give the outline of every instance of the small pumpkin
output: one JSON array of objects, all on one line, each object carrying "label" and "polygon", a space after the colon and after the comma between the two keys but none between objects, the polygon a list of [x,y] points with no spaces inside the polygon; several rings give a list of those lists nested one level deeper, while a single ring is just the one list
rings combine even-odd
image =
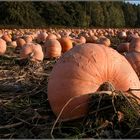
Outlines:
[{"label": "small pumpkin", "polygon": [[42,32],[37,33],[37,38],[36,36],[37,43],[40,43],[45,42],[46,39],[48,35],[45,31],[40,31]]},{"label": "small pumpkin", "polygon": [[127,35],[125,31],[122,31],[118,33],[118,37],[121,39],[126,39]]},{"label": "small pumpkin", "polygon": [[87,37],[86,38],[86,43],[96,43],[96,42],[98,39],[98,37],[94,35]]},{"label": "small pumpkin", "polygon": [[26,41],[25,40],[21,38],[17,38],[16,43],[17,43],[17,47],[21,48],[22,47],[26,44]]},{"label": "small pumpkin", "polygon": [[[140,82],[135,72],[124,56],[121,55],[116,51],[110,47],[106,47],[102,45],[90,43],[86,43],[73,48],[69,51],[62,55],[53,68],[49,79],[48,86],[48,99],[52,109],[56,116],[58,116],[64,106],[66,107],[62,112],[60,119],[64,121],[69,120],[75,119],[85,115],[88,109],[88,103],[90,98],[89,93],[93,93],[94,94],[103,83],[108,81],[108,82],[112,83],[117,90],[127,91],[130,88],[140,89]],[[140,97],[140,91],[132,91],[138,97]],[[73,97],[78,97],[70,101],[70,103],[66,105],[70,99],[75,98]]]},{"label": "small pumpkin", "polygon": [[130,42],[135,38],[139,38],[139,35],[133,34],[129,34],[131,35],[128,35],[126,40],[129,42]]},{"label": "small pumpkin", "polygon": [[13,41],[12,40],[10,35],[6,34],[4,34],[1,38],[6,41],[6,43]]},{"label": "small pumpkin", "polygon": [[106,38],[108,37],[101,36],[97,41],[98,44],[102,44],[106,46],[106,47],[110,47],[111,43],[110,39]]},{"label": "small pumpkin", "polygon": [[7,45],[13,48],[16,48],[17,46],[17,42],[15,41],[11,41],[13,42],[9,42]]},{"label": "small pumpkin", "polygon": [[20,52],[20,58],[23,59],[27,59],[28,58],[32,61],[39,62],[43,61],[44,56],[41,45],[40,45],[36,43],[37,44],[33,43],[28,43],[26,44],[22,47],[22,48]]},{"label": "small pumpkin", "polygon": [[124,43],[122,43],[117,46],[117,51],[120,53],[128,52],[129,50],[130,43],[128,42]]},{"label": "small pumpkin", "polygon": [[71,49],[73,47],[72,40],[68,37],[63,37],[59,39],[59,41],[62,47],[62,53],[64,53]]},{"label": "small pumpkin", "polygon": [[26,35],[24,38],[25,42],[27,43],[31,43],[33,39],[31,35]]},{"label": "small pumpkin", "polygon": [[50,34],[52,33],[48,34],[48,37],[47,35],[46,40],[53,39],[57,39],[57,36],[54,34]]},{"label": "small pumpkin", "polygon": [[60,39],[61,37],[61,35],[57,33],[55,34],[57,39]]},{"label": "small pumpkin", "polygon": [[6,51],[6,47],[7,49],[6,45],[6,41],[0,38],[0,55],[3,55]]},{"label": "small pumpkin", "polygon": [[80,44],[86,43],[86,41],[85,37],[81,36],[77,38],[73,38],[71,39],[73,43],[73,46]]},{"label": "small pumpkin", "polygon": [[58,40],[54,39],[50,39],[46,41],[43,47],[44,47],[44,50],[45,58],[56,58],[61,56],[61,53],[62,49],[61,45]]}]

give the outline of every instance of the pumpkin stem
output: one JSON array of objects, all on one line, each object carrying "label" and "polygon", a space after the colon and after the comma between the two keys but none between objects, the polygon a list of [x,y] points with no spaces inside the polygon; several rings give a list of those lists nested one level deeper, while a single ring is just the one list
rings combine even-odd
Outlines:
[{"label": "pumpkin stem", "polygon": [[115,88],[111,82],[104,82],[103,85],[102,83],[98,89],[98,91],[115,91]]}]

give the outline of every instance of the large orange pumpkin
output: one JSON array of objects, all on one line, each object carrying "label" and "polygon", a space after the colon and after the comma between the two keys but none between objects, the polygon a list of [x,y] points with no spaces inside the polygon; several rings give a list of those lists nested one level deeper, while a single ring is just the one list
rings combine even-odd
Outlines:
[{"label": "large orange pumpkin", "polygon": [[54,39],[50,39],[46,41],[43,47],[44,47],[44,51],[46,51],[44,53],[46,58],[56,58],[61,56],[61,53],[62,49],[61,45],[58,40]]},{"label": "large orange pumpkin", "polygon": [[3,55],[6,51],[6,42],[2,39],[0,39],[0,55]]},{"label": "large orange pumpkin", "polygon": [[[66,53],[58,60],[51,73],[48,84],[48,99],[50,103],[52,109],[56,116],[58,116],[60,112],[66,103],[73,97],[80,96],[74,99],[66,106],[62,113],[60,117],[61,120],[68,120],[78,118],[86,114],[88,109],[88,103],[90,98],[91,97],[87,94],[96,92],[102,83],[109,81],[108,82],[112,83],[117,90],[127,91],[130,88],[140,89],[140,82],[135,72],[131,66],[125,58],[112,48],[106,47],[102,45],[87,43],[88,44],[83,44],[75,47]],[[140,97],[140,92],[138,91],[133,92],[136,96]]]},{"label": "large orange pumpkin", "polygon": [[43,60],[44,56],[41,45],[32,43],[27,43],[29,44],[25,44],[22,48],[20,52],[20,58],[23,59],[30,58],[31,61],[39,62]]}]

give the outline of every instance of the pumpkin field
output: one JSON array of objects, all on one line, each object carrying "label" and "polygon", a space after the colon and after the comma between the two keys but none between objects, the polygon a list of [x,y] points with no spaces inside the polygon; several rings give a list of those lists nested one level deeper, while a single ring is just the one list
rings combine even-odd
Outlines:
[{"label": "pumpkin field", "polygon": [[0,138],[14,139],[17,138],[47,139],[54,138],[71,138],[75,139],[86,138],[140,138],[140,54],[140,29],[129,29],[125,28],[121,29],[115,28],[62,28],[47,28],[45,29],[1,29],[0,32]]}]

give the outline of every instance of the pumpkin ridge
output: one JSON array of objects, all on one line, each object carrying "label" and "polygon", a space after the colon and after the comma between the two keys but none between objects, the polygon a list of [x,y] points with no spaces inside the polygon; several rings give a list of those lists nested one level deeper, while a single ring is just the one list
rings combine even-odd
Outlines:
[{"label": "pumpkin ridge", "polygon": [[[87,58],[88,62],[90,62],[92,65],[92,59],[94,60],[96,60],[93,56],[91,60],[90,58],[89,60],[86,56],[83,55],[81,56],[78,52],[80,58],[81,57],[85,57],[86,60]],[[90,73],[90,72],[85,70],[85,69],[82,65],[78,65],[82,68],[82,70],[92,76],[92,78],[96,77]],[[97,77],[98,76],[101,80],[102,79],[101,76],[101,72],[100,74],[99,70],[96,65],[94,65],[94,69],[95,67],[98,73]],[[90,64],[88,64],[88,65],[89,65]]]},{"label": "pumpkin ridge", "polygon": [[[105,70],[104,74],[105,72],[105,79],[108,79],[109,75],[108,77],[109,72],[108,74],[109,68],[108,69],[109,59],[107,53],[107,49],[106,51],[105,46],[102,46],[102,47],[104,51],[104,53],[106,57],[106,63],[105,61],[104,66],[107,66],[104,68]],[[103,81],[106,82],[112,82],[110,81]]]},{"label": "pumpkin ridge", "polygon": [[[116,66],[114,62],[112,63],[113,62],[109,60],[113,59],[109,57],[112,57],[109,55],[106,54],[108,54],[108,50],[105,48],[104,48],[106,55],[107,63],[108,67],[107,65],[107,77],[108,81],[106,82],[110,82],[113,86],[115,86],[113,81],[117,81],[118,70],[115,69],[115,71],[113,70]],[[112,73],[112,76],[115,78],[111,79],[110,80],[109,74]],[[111,48],[107,48],[111,50],[113,49]],[[118,67],[120,66],[119,64]],[[112,50],[114,51],[116,50]],[[115,53],[116,53],[117,52],[115,52]],[[112,71],[111,72],[111,70],[112,70]],[[112,78],[112,77],[111,76],[111,78]]]},{"label": "pumpkin ridge", "polygon": [[[101,80],[102,78],[102,83],[104,81],[101,76],[102,75],[99,70],[99,68],[95,65],[97,64],[94,64],[94,66],[97,70],[98,73],[98,77],[99,75]],[[87,59],[90,60],[90,61],[94,60],[95,63],[97,62],[94,56],[94,54],[93,54],[91,59]],[[83,53],[82,56],[80,55],[80,57],[86,57],[85,58],[86,60],[87,58]],[[92,45],[92,43],[85,43],[88,44]],[[81,47],[79,44],[77,47]],[[97,46],[101,47],[103,46],[99,45]],[[81,54],[80,53],[79,51],[78,54]],[[85,44],[84,43],[84,45],[85,45]],[[97,44],[96,43],[96,45],[97,45]],[[83,47],[84,47],[84,46],[83,45]],[[92,53],[93,53],[93,52],[92,51]],[[91,63],[92,65],[92,62]],[[93,75],[92,76],[93,78]]]},{"label": "pumpkin ridge", "polygon": [[[59,61],[62,61],[60,59],[65,59],[66,60],[66,58],[68,58],[72,60],[71,58],[73,57],[74,55],[78,55],[77,57],[80,58],[81,57],[81,60],[83,56],[86,60],[90,60],[92,65],[92,59],[95,60],[95,58],[93,59],[93,56],[92,59],[89,59],[84,54],[83,55],[80,55],[80,52],[77,51],[74,54],[70,52],[71,50],[68,52],[65,53],[59,60]],[[96,68],[98,73],[98,76],[100,79],[102,79],[103,82],[103,80],[101,76],[101,74],[99,70],[99,68],[97,68],[97,66],[94,65],[94,68]],[[73,62],[77,64],[82,68],[83,71],[85,71],[85,69],[83,68],[84,66],[80,65],[79,62],[77,61],[77,59],[73,59],[74,61]],[[86,73],[88,72],[88,74],[92,76],[92,79],[94,76],[92,74],[89,73],[89,71],[86,71]],[[76,46],[75,48],[72,49],[78,48],[77,47],[82,47],[78,45],[78,46]],[[91,44],[91,43],[88,43],[88,44]],[[69,53],[68,55],[66,53]],[[68,62],[67,60],[66,62]]]}]

